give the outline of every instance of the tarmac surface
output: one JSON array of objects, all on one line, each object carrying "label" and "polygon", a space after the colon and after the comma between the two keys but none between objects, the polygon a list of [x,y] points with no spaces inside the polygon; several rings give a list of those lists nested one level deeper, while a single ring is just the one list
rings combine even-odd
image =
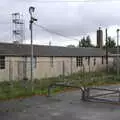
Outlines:
[{"label": "tarmac surface", "polygon": [[13,100],[2,102],[0,102],[0,120],[119,120],[120,118],[120,105],[116,105],[103,103],[91,102],[84,102],[80,100],[81,95],[80,91],[76,90],[78,91],[67,92],[55,95],[51,97],[40,96],[36,96],[24,99],[18,100]]}]

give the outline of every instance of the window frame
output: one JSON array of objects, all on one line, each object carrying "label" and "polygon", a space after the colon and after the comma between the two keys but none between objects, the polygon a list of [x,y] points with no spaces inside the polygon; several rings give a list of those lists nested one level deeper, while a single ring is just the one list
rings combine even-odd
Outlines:
[{"label": "window frame", "polygon": [[76,58],[76,66],[78,67],[83,66],[83,58],[84,57],[78,56]]},{"label": "window frame", "polygon": [[5,69],[5,56],[0,56],[0,69]]}]

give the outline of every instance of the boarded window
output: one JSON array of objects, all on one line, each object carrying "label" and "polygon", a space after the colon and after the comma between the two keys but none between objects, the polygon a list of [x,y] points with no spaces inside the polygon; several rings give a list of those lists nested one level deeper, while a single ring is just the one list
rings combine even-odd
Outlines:
[{"label": "boarded window", "polygon": [[0,69],[5,69],[5,56],[0,56]]},{"label": "boarded window", "polygon": [[76,57],[76,66],[78,67],[83,65],[83,58],[81,57]]}]

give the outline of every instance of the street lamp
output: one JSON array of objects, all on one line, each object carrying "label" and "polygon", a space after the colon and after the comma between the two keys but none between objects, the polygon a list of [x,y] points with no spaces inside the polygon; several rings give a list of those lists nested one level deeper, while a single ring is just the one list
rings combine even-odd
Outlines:
[{"label": "street lamp", "polygon": [[117,76],[119,76],[119,33],[120,29],[117,29]]},{"label": "street lamp", "polygon": [[[30,39],[31,39],[31,83],[33,81],[33,23],[34,23],[34,21],[37,21],[38,20],[33,17],[33,14],[35,10],[35,8],[31,6],[31,7],[29,7],[29,13],[30,13],[30,21],[29,22],[30,24],[29,24],[30,34],[32,34],[30,35]],[[32,88],[34,88],[32,87]],[[33,90],[33,89],[32,90]]]}]

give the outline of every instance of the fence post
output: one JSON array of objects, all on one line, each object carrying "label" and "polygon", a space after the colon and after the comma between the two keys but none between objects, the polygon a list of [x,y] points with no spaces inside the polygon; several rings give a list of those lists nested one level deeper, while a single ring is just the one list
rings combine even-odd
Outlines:
[{"label": "fence post", "polygon": [[12,83],[13,77],[13,72],[12,61],[10,60],[8,61],[9,67],[9,78],[10,84],[11,86],[9,87],[13,88],[13,81]]},{"label": "fence post", "polygon": [[83,73],[85,73],[85,68],[83,63]]},{"label": "fence post", "polygon": [[118,89],[119,91],[119,97],[118,95],[119,99],[118,97],[118,102],[120,102],[120,89]]},{"label": "fence post", "polygon": [[65,75],[65,65],[63,60],[62,64],[63,72],[63,78]]},{"label": "fence post", "polygon": [[83,101],[87,101],[89,97],[89,94],[90,90],[91,89],[84,87],[82,91],[82,99]]},{"label": "fence post", "polygon": [[70,65],[71,71],[71,75],[73,73],[72,68],[72,58],[71,56],[71,61]]},{"label": "fence post", "polygon": [[23,79],[27,79],[27,59],[26,61],[27,58],[24,59],[26,60],[23,60]]},{"label": "fence post", "polygon": [[20,80],[20,76],[19,78],[20,72],[20,61],[16,61],[17,63],[17,70],[18,80]]},{"label": "fence post", "polygon": [[13,79],[13,61],[10,60],[8,61],[9,65],[9,81],[12,81]]},{"label": "fence post", "polygon": [[90,63],[89,65],[89,74],[90,72]]},{"label": "fence post", "polygon": [[9,81],[11,81],[11,74],[12,76],[11,71],[11,61],[10,60],[8,61],[9,67]]}]

